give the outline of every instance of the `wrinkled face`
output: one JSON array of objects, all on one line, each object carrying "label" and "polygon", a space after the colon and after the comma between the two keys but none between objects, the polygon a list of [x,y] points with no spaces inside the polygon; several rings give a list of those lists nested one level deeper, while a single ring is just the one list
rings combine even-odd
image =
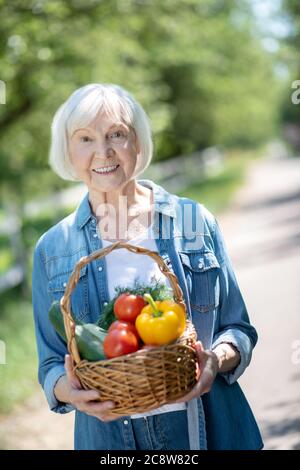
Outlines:
[{"label": "wrinkled face", "polygon": [[85,128],[81,128],[74,131],[69,140],[69,146],[70,158],[75,171],[78,178],[88,186],[89,190],[99,190],[104,192],[116,190],[125,184],[130,180],[134,172],[136,165],[139,148],[135,132],[124,123],[113,119],[105,114],[98,114],[96,118]]}]

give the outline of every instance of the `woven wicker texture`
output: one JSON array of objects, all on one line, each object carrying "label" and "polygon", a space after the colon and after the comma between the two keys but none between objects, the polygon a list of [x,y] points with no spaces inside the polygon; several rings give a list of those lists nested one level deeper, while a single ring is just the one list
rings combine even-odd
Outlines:
[{"label": "woven wicker texture", "polygon": [[73,359],[75,372],[85,389],[97,389],[100,393],[100,401],[113,400],[116,406],[111,412],[117,415],[127,415],[150,410],[171,402],[183,396],[190,391],[196,382],[196,355],[193,346],[196,340],[196,332],[191,323],[187,320],[187,327],[183,335],[174,343],[149,349],[140,350],[134,353],[119,357],[95,362],[89,362],[80,358],[75,338],[75,324],[71,310],[71,295],[78,282],[81,270],[84,266],[97,259],[104,257],[113,250],[124,248],[136,254],[145,254],[153,258],[157,263],[162,273],[167,277],[174,292],[174,299],[186,310],[181,288],[178,283],[176,275],[171,272],[162,258],[158,253],[124,242],[116,242],[110,246],[96,251],[78,261],[66,287],[65,293],[60,302],[68,341],[68,349]]}]

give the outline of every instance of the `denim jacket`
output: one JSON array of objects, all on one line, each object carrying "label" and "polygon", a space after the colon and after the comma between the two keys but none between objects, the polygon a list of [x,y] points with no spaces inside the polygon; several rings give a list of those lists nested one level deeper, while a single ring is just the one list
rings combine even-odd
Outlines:
[{"label": "denim jacket", "polygon": [[[241,359],[239,365],[232,371],[218,375],[210,392],[197,399],[190,400],[187,405],[189,441],[191,449],[260,449],[262,445],[261,437],[251,410],[237,382],[250,362],[253,348],[258,340],[256,330],[250,323],[245,304],[238,286],[217,220],[205,207],[198,202],[171,194],[151,180],[141,179],[138,183],[152,189],[154,198],[154,215],[153,230],[158,251],[177,278],[182,291],[188,314],[197,331],[198,338],[208,350],[223,342],[231,343],[239,350]],[[97,230],[96,218],[91,210],[87,193],[77,209],[41,236],[35,247],[32,284],[32,297],[39,361],[38,377],[51,410],[60,413],[65,413],[75,409],[72,405],[58,402],[54,394],[54,387],[59,378],[65,374],[64,356],[67,352],[66,345],[57,334],[48,319],[48,312],[51,302],[61,298],[75,265],[81,257],[102,248],[102,242]],[[106,272],[105,257],[88,264],[81,271],[79,281],[71,297],[72,314],[84,322],[95,322],[109,299]],[[124,442],[117,442],[113,430],[124,425],[125,420],[121,418],[109,424],[87,415],[76,410],[75,429],[75,448],[99,449],[97,442],[102,440],[104,448],[114,449],[130,448],[130,438],[126,439],[126,431],[122,430]]]}]

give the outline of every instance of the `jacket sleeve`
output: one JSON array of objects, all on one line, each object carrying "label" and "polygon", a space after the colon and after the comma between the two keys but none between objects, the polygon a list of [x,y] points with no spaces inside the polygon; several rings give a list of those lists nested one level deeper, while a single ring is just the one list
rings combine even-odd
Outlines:
[{"label": "jacket sleeve", "polygon": [[213,350],[218,344],[225,343],[229,343],[236,347],[240,354],[240,362],[234,370],[221,374],[229,384],[234,383],[243,373],[251,361],[252,351],[256,344],[257,340],[257,334],[256,330],[250,323],[246,306],[237,282],[220,227],[216,219],[214,219],[213,241],[216,255],[220,265],[220,292],[219,315],[217,323],[217,329],[214,333],[212,348]]},{"label": "jacket sleeve", "polygon": [[32,284],[32,298],[34,319],[37,347],[39,364],[38,371],[38,380],[42,387],[51,410],[58,413],[66,413],[74,409],[73,405],[59,402],[56,398],[54,392],[54,388],[59,378],[66,373],[64,365],[64,356],[68,353],[66,345],[56,332],[49,319],[48,313],[51,303],[51,299],[48,292],[48,278],[46,272],[42,248],[41,249],[41,238],[35,248],[33,261]]}]

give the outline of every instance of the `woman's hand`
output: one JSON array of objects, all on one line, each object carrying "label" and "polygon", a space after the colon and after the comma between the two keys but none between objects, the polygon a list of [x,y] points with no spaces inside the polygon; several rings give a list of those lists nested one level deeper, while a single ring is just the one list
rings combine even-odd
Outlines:
[{"label": "woman's hand", "polygon": [[186,402],[194,398],[197,398],[206,393],[210,391],[211,388],[216,376],[219,371],[219,361],[217,355],[212,351],[208,350],[204,350],[201,342],[197,341],[195,345],[198,361],[199,369],[198,380],[196,384],[193,388],[188,394],[181,398],[175,401],[175,403]]},{"label": "woman's hand", "polygon": [[68,401],[80,411],[106,422],[118,419],[120,417],[114,415],[109,412],[114,406],[114,403],[110,401],[100,402],[96,401],[100,395],[98,391],[94,390],[84,390],[81,385],[79,380],[73,371],[72,359],[70,355],[65,355],[65,365],[68,389],[68,395],[69,399]]}]

